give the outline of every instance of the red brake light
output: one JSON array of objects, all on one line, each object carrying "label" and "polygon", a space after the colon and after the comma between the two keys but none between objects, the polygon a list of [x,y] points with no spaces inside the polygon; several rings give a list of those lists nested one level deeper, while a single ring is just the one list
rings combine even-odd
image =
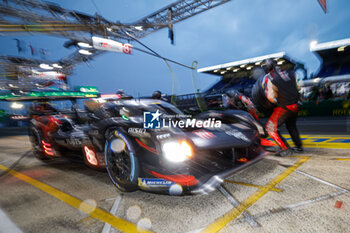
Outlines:
[{"label": "red brake light", "polygon": [[51,144],[50,143],[46,143],[43,139],[41,142],[42,142],[42,146],[44,150],[45,154],[50,155],[48,156],[52,156],[54,155],[53,150],[51,147]]},{"label": "red brake light", "polygon": [[96,166],[98,165],[98,163],[95,152],[91,149],[88,148],[90,147],[84,146],[84,151],[86,159],[87,160],[89,164]]}]

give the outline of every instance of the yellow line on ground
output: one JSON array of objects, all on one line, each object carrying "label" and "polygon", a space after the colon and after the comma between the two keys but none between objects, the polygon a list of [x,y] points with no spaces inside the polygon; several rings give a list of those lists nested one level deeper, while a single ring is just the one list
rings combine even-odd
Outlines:
[{"label": "yellow line on ground", "polygon": [[[0,169],[4,171],[8,171],[8,173],[17,178],[45,192],[56,198],[77,209],[84,211],[85,208],[90,209],[94,206],[86,206],[90,204],[85,203],[81,200],[63,192],[44,183],[23,174],[14,170],[8,168],[0,164]],[[115,228],[120,230],[124,232],[139,232],[136,225],[132,223],[117,217],[104,210],[96,208],[91,212],[87,214],[94,218],[111,225]],[[83,209],[81,208],[82,204],[86,207]],[[141,231],[144,232],[151,232],[149,231]]]},{"label": "yellow line on ground", "polygon": [[[247,183],[239,182],[228,180],[224,180],[225,182],[230,183],[241,185],[246,186],[258,188],[264,187],[263,186],[251,184]],[[276,188],[271,188],[271,191],[282,192],[283,192],[283,190]]]},{"label": "yellow line on ground", "polygon": [[85,218],[84,218],[79,221],[82,222],[84,223],[92,219],[94,219],[90,216]]},{"label": "yellow line on ground", "polygon": [[293,156],[288,156],[290,157],[303,158],[310,158],[310,156],[306,156],[296,155],[291,155]]},{"label": "yellow line on ground", "polygon": [[[349,140],[350,138],[349,136],[329,135],[300,135],[301,139],[302,139],[303,147],[308,148],[315,148],[344,149],[350,149],[350,143],[346,142],[336,141],[339,140]],[[295,146],[292,140],[288,140],[288,142],[291,146]],[[290,135],[285,134],[281,135],[286,138],[290,138]],[[326,139],[323,141],[316,141],[319,139]]]},{"label": "yellow line on ground", "polygon": [[283,172],[276,177],[271,181],[269,183],[262,187],[242,202],[235,208],[231,210],[219,218],[209,225],[203,230],[200,232],[211,233],[217,232],[220,230],[230,222],[236,218],[242,213],[268,192],[283,180],[295,170],[309,159],[309,157],[307,158],[302,158],[298,161],[292,166],[288,168]]},{"label": "yellow line on ground", "polygon": [[344,158],[335,158],[334,160],[346,161],[350,161],[350,159]]},{"label": "yellow line on ground", "polygon": [[[303,137],[318,138],[326,138],[324,139],[328,138],[330,139],[334,138],[345,139],[349,139],[350,137],[350,136],[344,135],[330,135],[314,134],[301,134],[300,137],[305,138]],[[288,134],[282,134],[283,137],[290,137],[290,135]]]}]

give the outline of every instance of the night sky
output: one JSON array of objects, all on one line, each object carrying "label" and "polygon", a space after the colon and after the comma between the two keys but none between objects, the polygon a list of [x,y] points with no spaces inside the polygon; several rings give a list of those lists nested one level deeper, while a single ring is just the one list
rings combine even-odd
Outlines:
[{"label": "night sky", "polygon": [[[166,28],[141,39],[142,42],[163,56],[191,66],[193,61],[198,61],[200,68],[249,58],[277,52],[284,51],[292,58],[305,64],[309,73],[316,72],[320,63],[317,57],[309,51],[309,44],[313,39],[321,42],[350,38],[350,0],[327,0],[329,12],[325,14],[316,0],[294,0],[290,1],[272,0],[267,1],[257,0],[233,0],[224,4],[174,25],[175,39],[175,45],[171,45]],[[171,63],[171,70],[162,60],[134,50],[133,55],[120,54],[108,52],[90,62],[90,66],[83,63],[76,67],[69,81],[71,85],[97,85],[102,93],[114,93],[118,89],[124,89],[127,93],[136,96],[151,95],[155,89],[170,94],[172,86],[171,71],[176,80],[175,94],[194,93],[191,70]],[[119,21],[123,23],[131,23],[169,4],[174,1],[156,0],[113,0],[95,1],[97,9],[91,0],[82,0],[72,1],[54,1],[63,7],[91,14],[97,11],[110,21]],[[1,55],[18,55],[30,58],[31,54],[28,47],[26,53],[18,54],[14,38],[23,39],[27,45],[45,49],[49,52],[46,58],[50,60],[57,60],[75,51],[62,47],[66,39],[35,34],[29,35],[17,35],[0,37]],[[203,91],[217,80],[217,76],[195,73],[195,85]],[[133,42],[136,47],[142,47]],[[40,59],[39,55],[32,57]]]}]

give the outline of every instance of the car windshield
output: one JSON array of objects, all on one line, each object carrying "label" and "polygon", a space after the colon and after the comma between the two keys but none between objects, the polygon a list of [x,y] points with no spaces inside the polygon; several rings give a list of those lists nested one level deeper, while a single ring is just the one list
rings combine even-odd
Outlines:
[{"label": "car windshield", "polygon": [[142,101],[131,100],[129,101],[123,101],[122,105],[118,106],[118,108],[126,113],[130,116],[143,116],[144,112],[154,112],[158,111],[165,115],[169,115],[180,118],[183,117],[184,113],[180,110],[174,106],[168,103],[162,101],[158,102],[156,102],[148,100],[146,101],[142,100]]}]

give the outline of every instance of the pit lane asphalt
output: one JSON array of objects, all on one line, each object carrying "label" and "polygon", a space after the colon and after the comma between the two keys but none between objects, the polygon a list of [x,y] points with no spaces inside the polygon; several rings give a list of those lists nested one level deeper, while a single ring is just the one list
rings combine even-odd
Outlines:
[{"label": "pit lane asphalt", "polygon": [[[114,206],[115,213],[114,226],[109,232],[119,232],[116,228],[124,223],[118,220],[127,220],[126,231],[136,230],[132,226],[152,224],[150,230],[154,232],[181,232],[219,230],[223,232],[347,232],[350,228],[350,161],[350,150],[329,150],[312,148],[296,157],[284,157],[268,156],[262,161],[231,177],[222,185],[228,193],[238,201],[239,206],[234,209],[232,201],[216,190],[208,195],[178,197],[153,194],[140,191],[122,194],[116,190],[109,179],[107,173],[93,170],[79,163],[63,159],[47,163],[38,160],[31,155],[24,158],[14,169],[19,172],[16,177],[14,173],[0,177],[0,209],[24,232],[102,232],[106,222],[112,219],[105,215]],[[7,167],[30,148],[28,136],[17,136],[0,137],[0,164]],[[74,201],[78,203],[85,200],[94,200],[102,214],[95,214],[91,217],[79,210],[79,205],[74,207]],[[23,174],[34,179],[24,181],[17,178]],[[260,226],[255,227],[247,220],[248,215]],[[47,186],[34,187],[38,180]],[[342,204],[341,208],[335,208],[336,201]],[[245,217],[239,213],[246,211]],[[59,200],[62,195],[67,197]]]}]

